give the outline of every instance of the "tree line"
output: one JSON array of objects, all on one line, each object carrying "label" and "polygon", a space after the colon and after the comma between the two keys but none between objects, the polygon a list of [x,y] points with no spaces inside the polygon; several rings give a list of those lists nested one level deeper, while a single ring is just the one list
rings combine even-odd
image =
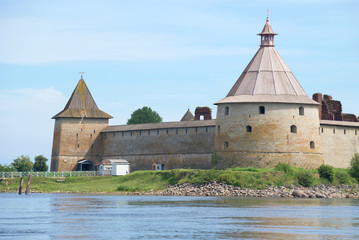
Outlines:
[{"label": "tree line", "polygon": [[48,159],[42,155],[35,156],[34,161],[35,162],[32,162],[29,156],[27,156],[21,155],[21,156],[14,159],[12,163],[7,165],[8,164],[3,164],[3,166],[0,162],[0,172],[28,172],[32,171],[36,172],[47,171],[48,167],[47,163]]}]

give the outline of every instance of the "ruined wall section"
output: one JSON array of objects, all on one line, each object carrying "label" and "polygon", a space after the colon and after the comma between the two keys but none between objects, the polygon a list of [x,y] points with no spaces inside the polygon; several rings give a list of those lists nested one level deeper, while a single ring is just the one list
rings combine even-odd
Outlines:
[{"label": "ruined wall section", "polygon": [[330,124],[321,124],[320,133],[322,144],[322,151],[323,155],[324,163],[338,168],[348,168],[350,165],[350,161],[354,154],[359,152],[359,124],[355,124],[358,126],[343,126],[335,125],[334,121]]},{"label": "ruined wall section", "polygon": [[72,118],[57,118],[55,121],[54,135],[51,164],[51,171],[75,171],[79,160],[86,159],[95,162],[101,161],[102,144],[101,137],[101,133],[108,125],[108,119],[94,119],[86,118],[82,119]]},{"label": "ruined wall section", "polygon": [[[319,126],[318,109],[317,105],[306,105],[278,103],[238,103],[234,104],[219,104],[217,115],[215,141],[215,152],[218,157],[219,168],[223,168],[236,166],[245,167],[273,167],[279,162],[287,163],[294,166],[309,168],[315,168],[321,165],[323,162],[321,154],[321,141],[319,133]],[[291,132],[291,126],[295,126],[297,133]],[[260,114],[260,107],[264,107],[265,114]],[[302,107],[303,115],[300,115],[300,109]]]},{"label": "ruined wall section", "polygon": [[156,129],[145,129],[129,131],[102,132],[103,146],[103,159],[112,158],[120,158],[128,160],[131,167],[131,171],[152,169],[153,163],[157,163],[164,164],[166,169],[182,168],[203,169],[209,169],[213,151],[214,139],[214,126],[207,126],[203,127],[170,128],[164,129],[160,128]]}]

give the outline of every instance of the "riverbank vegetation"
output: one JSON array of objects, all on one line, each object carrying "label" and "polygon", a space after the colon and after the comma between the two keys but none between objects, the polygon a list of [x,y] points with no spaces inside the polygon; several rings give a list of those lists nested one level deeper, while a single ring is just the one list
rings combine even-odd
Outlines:
[{"label": "riverbank vegetation", "polygon": [[[322,165],[319,169],[307,170],[300,168],[292,167],[286,164],[280,163],[274,168],[234,168],[223,170],[218,170],[212,169],[208,170],[188,169],[179,169],[159,171],[137,171],[125,176],[107,176],[52,178],[38,177],[33,177],[30,186],[32,192],[62,192],[85,193],[137,192],[142,192],[162,190],[171,185],[185,183],[202,185],[211,182],[220,182],[226,184],[243,188],[259,189],[263,189],[269,186],[280,186],[295,185],[307,187],[322,184],[335,186],[341,184],[352,185],[358,183],[358,179],[352,176],[353,168],[347,169],[342,169],[336,168],[326,165]],[[0,192],[17,192],[19,181],[18,177],[13,179],[2,179],[0,183]],[[359,161],[355,164],[359,165]]]}]

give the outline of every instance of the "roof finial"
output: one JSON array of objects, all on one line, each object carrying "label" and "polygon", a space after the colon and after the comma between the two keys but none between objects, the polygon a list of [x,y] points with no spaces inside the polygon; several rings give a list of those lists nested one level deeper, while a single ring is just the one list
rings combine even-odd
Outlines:
[{"label": "roof finial", "polygon": [[269,9],[267,9],[267,20],[265,21],[269,22]]},{"label": "roof finial", "polygon": [[81,79],[83,79],[83,74],[86,72],[79,72],[80,75],[81,73]]}]

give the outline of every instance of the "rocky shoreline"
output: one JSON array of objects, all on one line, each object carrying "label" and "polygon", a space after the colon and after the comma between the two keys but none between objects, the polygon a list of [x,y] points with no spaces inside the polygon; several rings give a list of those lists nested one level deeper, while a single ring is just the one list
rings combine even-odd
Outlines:
[{"label": "rocky shoreline", "polygon": [[171,196],[213,196],[236,197],[253,197],[276,198],[359,198],[359,186],[358,184],[351,186],[347,185],[329,186],[323,184],[311,187],[305,187],[292,185],[286,186],[270,186],[263,189],[254,189],[242,188],[224,184],[225,183],[211,182],[204,185],[189,184],[187,183],[170,186],[165,190],[153,192],[149,192],[144,195]]}]

